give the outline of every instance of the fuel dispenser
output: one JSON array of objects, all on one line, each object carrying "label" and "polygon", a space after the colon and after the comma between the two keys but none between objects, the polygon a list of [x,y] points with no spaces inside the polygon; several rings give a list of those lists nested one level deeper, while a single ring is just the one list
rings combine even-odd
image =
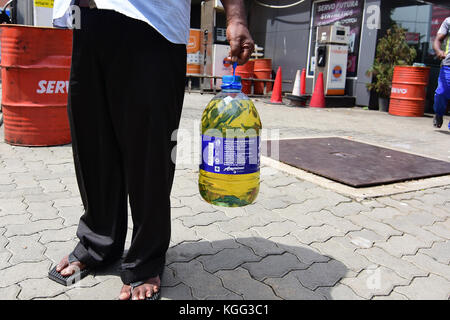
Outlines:
[{"label": "fuel dispenser", "polygon": [[316,60],[314,81],[313,88],[315,88],[316,83],[319,73],[322,72],[324,76],[324,85],[325,95],[345,95],[347,67],[348,60],[350,27],[337,24],[332,25],[317,27],[316,52]]}]

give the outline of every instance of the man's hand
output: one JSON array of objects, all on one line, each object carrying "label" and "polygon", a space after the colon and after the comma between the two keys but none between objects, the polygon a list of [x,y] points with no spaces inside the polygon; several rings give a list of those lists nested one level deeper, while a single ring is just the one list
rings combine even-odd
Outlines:
[{"label": "man's hand", "polygon": [[248,30],[244,4],[242,0],[221,0],[225,10],[227,18],[227,38],[230,44],[230,55],[232,62],[238,62],[239,65],[245,64],[249,60],[254,49],[254,42]]},{"label": "man's hand", "polygon": [[447,55],[444,51],[440,50],[437,52],[436,51],[436,55],[439,59],[443,60],[445,59]]},{"label": "man's hand", "polygon": [[230,44],[230,55],[233,63],[237,61],[239,65],[245,64],[249,60],[254,49],[254,42],[252,38],[246,25],[239,22],[232,22],[232,21],[228,23],[227,32],[227,38]]}]

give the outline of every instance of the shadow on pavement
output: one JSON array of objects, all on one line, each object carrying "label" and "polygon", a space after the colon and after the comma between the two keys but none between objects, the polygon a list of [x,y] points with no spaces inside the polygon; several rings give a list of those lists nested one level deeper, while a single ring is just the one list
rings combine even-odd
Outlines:
[{"label": "shadow on pavement", "polygon": [[[184,242],[170,248],[167,253],[166,266],[162,282],[162,296],[171,299],[220,299],[243,300],[300,299],[332,299],[331,292],[334,285],[348,273],[348,269],[343,263],[325,256],[294,240],[293,236],[288,236],[289,244],[282,242],[287,242],[286,237],[276,238],[272,241],[257,237],[251,237],[212,241]],[[97,271],[96,275],[119,275],[120,261],[105,269]]]}]

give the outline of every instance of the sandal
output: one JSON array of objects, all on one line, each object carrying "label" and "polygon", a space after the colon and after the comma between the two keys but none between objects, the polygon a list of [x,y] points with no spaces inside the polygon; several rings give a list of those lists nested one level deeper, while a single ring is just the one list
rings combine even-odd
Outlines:
[{"label": "sandal", "polygon": [[[161,296],[160,291],[161,293],[161,287],[160,287],[158,291],[153,293],[152,296],[148,297],[145,297],[145,300],[160,300]],[[129,300],[133,299],[132,298],[132,294],[134,289],[139,286],[146,283],[143,281],[139,281],[131,283],[130,284],[131,288],[131,292]],[[160,280],[160,286],[161,286],[162,280],[162,274],[163,276],[162,272],[159,276]]]},{"label": "sandal", "polygon": [[[85,277],[89,274],[91,270],[87,267],[82,270],[78,270],[73,274],[69,276],[63,276],[57,271],[56,270],[56,266],[50,270],[48,274],[48,278],[54,281],[63,285],[68,286],[72,285],[79,281]],[[69,265],[75,262],[79,261],[72,253],[68,255],[68,259]]]}]

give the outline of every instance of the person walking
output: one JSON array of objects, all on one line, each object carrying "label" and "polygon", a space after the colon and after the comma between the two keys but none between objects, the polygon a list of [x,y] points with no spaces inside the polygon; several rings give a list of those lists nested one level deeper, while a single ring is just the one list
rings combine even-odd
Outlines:
[{"label": "person walking", "polygon": [[[435,100],[434,107],[435,115],[433,125],[438,128],[441,128],[443,121],[443,117],[446,111],[448,101],[450,98],[450,54],[449,47],[450,39],[449,41],[450,29],[450,18],[448,16],[442,24],[438,32],[435,40],[433,46],[436,54],[439,59],[443,60],[438,82],[438,87],[435,94]],[[446,50],[442,50],[444,42],[447,38]],[[450,130],[450,122],[448,127]]]},{"label": "person walking", "polygon": [[[110,264],[122,258],[127,230],[127,196],[130,204],[133,224],[131,244],[121,263],[120,277],[124,284],[118,299],[152,300],[160,298],[160,280],[171,235],[170,196],[176,166],[170,154],[177,143],[171,140],[172,134],[179,126],[184,96],[186,65],[186,46],[189,36],[190,0],[54,0],[54,26],[66,27],[74,23],[72,61],[69,87],[68,110],[76,174],[84,209],[77,231],[79,242],[72,252],[48,273],[50,278],[66,285],[82,278],[93,269]],[[230,55],[233,62],[244,63],[249,59],[255,45],[248,30],[243,0],[222,0],[227,18],[227,37],[231,46]]]}]

